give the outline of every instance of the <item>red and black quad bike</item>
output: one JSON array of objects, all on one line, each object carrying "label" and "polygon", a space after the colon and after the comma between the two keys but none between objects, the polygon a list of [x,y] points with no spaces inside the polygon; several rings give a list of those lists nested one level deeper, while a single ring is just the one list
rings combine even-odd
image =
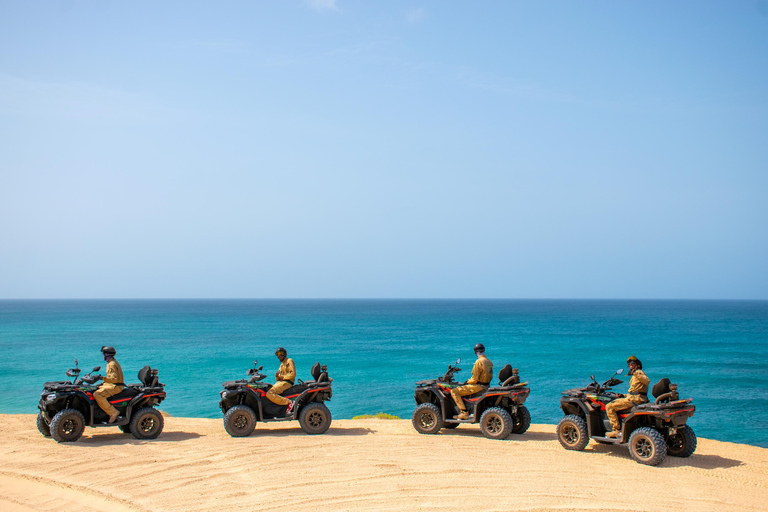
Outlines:
[{"label": "red and black quad bike", "polygon": [[639,405],[619,412],[618,416],[621,424],[620,435],[615,438],[604,437],[612,429],[606,413],[606,405],[620,396],[610,389],[623,382],[615,377],[624,371],[620,368],[609,380],[599,385],[592,375],[592,382],[587,387],[570,389],[562,392],[561,407],[565,415],[557,425],[558,438],[562,446],[569,450],[583,450],[591,439],[604,444],[628,444],[631,457],[639,463],[656,466],[668,455],[679,457],[689,457],[696,449],[697,439],[693,429],[686,424],[688,418],[693,416],[695,409],[691,398],[680,400],[676,385],[666,378],[660,380],[651,390],[656,401]]},{"label": "red and black quad bike", "polygon": [[46,437],[51,436],[58,442],[73,442],[80,438],[84,431],[84,427],[119,427],[123,432],[132,434],[138,440],[156,439],[163,430],[163,415],[154,407],[167,398],[163,383],[158,382],[157,370],[145,365],[138,373],[139,383],[125,385],[123,391],[107,399],[120,412],[116,423],[107,423],[108,417],[95,401],[92,393],[99,388],[95,383],[103,377],[91,374],[100,370],[98,366],[86,375],[80,377],[81,370],[76,359],[74,368],[67,370],[66,375],[75,378],[71,381],[60,381],[46,382],[38,406],[40,411],[37,418],[37,429]]},{"label": "red and black quad bike", "polygon": [[416,382],[415,399],[417,406],[412,416],[412,425],[421,434],[437,434],[442,428],[453,429],[464,423],[480,423],[480,430],[485,437],[492,439],[506,439],[511,433],[522,434],[529,428],[531,420],[530,413],[523,404],[530,393],[527,382],[520,382],[519,372],[508,364],[499,373],[499,386],[488,388],[478,393],[463,397],[466,408],[470,415],[468,420],[459,420],[454,417],[460,413],[450,393],[452,388],[463,385],[453,379],[454,374],[462,370],[458,366],[460,357],[453,366],[449,365],[447,372],[440,378]]},{"label": "red and black quad bike", "polygon": [[332,420],[331,412],[324,403],[332,398],[332,379],[328,377],[327,366],[317,363],[312,367],[311,374],[314,380],[304,382],[300,380],[280,395],[293,401],[293,409],[287,413],[288,406],[275,404],[266,397],[266,393],[273,385],[260,382],[267,377],[261,373],[262,366],[251,368],[246,372],[251,378],[224,382],[221,394],[220,408],[224,414],[223,418],[225,430],[233,437],[247,437],[254,431],[257,422],[273,422],[298,420],[302,430],[308,434],[322,434],[328,430]]}]

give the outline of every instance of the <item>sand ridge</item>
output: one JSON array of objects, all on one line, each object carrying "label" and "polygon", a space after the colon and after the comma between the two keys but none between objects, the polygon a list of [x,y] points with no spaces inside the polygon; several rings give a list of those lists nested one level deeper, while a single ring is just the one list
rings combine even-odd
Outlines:
[{"label": "sand ridge", "polygon": [[408,420],[335,420],[326,435],[306,436],[296,422],[260,424],[249,438],[233,438],[225,433],[221,420],[166,417],[164,433],[155,441],[140,441],[115,429],[88,429],[76,443],[60,444],[37,433],[34,415],[0,415],[0,508],[9,512],[34,510],[201,511],[214,510],[305,511],[410,510],[439,511],[659,510],[717,510],[764,511],[768,502],[768,449],[701,439],[696,453],[689,459],[669,457],[658,467],[641,466],[629,458],[626,447],[612,447],[591,443],[584,452],[565,451],[557,442],[554,425],[533,425],[527,434],[499,442],[483,438],[476,424],[432,436],[416,434]]}]

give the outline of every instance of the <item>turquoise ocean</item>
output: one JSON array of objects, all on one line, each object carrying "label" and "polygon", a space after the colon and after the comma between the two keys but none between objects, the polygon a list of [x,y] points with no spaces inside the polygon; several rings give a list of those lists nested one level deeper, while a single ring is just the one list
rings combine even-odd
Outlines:
[{"label": "turquoise ocean", "polygon": [[[474,359],[473,345],[482,341],[497,371],[510,362],[532,389],[527,403],[534,423],[556,423],[563,416],[559,408],[560,391],[589,383],[591,374],[603,382],[632,355],[639,357],[653,383],[666,376],[678,384],[682,397],[692,397],[698,409],[689,422],[699,436],[768,447],[768,301],[528,300],[4,300],[0,302],[0,413],[35,413],[43,381],[66,379],[64,372],[78,359],[82,369],[104,364],[98,349],[103,345],[114,345],[128,382],[135,382],[138,370],[146,364],[159,368],[160,381],[166,383],[168,398],[160,408],[175,416],[219,418],[218,397],[222,381],[242,378],[257,358],[270,378],[277,369],[276,347],[284,346],[296,363],[300,379],[310,379],[309,368],[317,361],[328,366],[335,390],[329,406],[336,420],[381,411],[409,419],[414,407],[413,386],[416,381],[441,375],[456,358],[462,358],[458,380],[468,379]],[[627,381],[617,389],[626,391]]]}]

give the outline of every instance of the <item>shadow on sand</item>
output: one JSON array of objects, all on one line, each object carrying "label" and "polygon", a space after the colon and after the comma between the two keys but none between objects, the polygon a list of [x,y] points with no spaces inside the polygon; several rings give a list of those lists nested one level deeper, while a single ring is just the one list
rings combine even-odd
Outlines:
[{"label": "shadow on sand", "polygon": [[[713,469],[737,467],[743,465],[743,461],[723,457],[715,455],[698,455],[694,453],[691,457],[685,458],[676,457],[668,455],[658,467],[691,467],[701,469]],[[585,450],[587,452],[602,453],[611,456],[628,460],[634,462],[629,453],[628,445],[607,445],[591,443]]]},{"label": "shadow on sand", "polygon": [[[553,441],[557,439],[556,433],[531,432],[527,432],[521,435],[513,433],[503,441],[527,442],[525,441]],[[452,429],[442,429],[439,435],[452,436],[457,436],[485,438],[476,424],[465,428],[459,427]]]},{"label": "shadow on sand", "polygon": [[113,445],[140,444],[146,442],[159,443],[183,441],[203,437],[199,433],[178,431],[165,431],[160,434],[158,438],[151,440],[141,440],[134,438],[131,434],[119,433],[101,433],[95,432],[90,435],[85,435],[76,443],[87,445]]},{"label": "shadow on sand", "polygon": [[[256,430],[248,437],[257,437],[261,435],[279,437],[304,436],[308,435],[299,427],[270,430],[268,427],[260,428],[257,426]],[[341,436],[361,436],[373,434],[378,431],[370,428],[343,428],[331,426],[323,435],[332,437]]]}]

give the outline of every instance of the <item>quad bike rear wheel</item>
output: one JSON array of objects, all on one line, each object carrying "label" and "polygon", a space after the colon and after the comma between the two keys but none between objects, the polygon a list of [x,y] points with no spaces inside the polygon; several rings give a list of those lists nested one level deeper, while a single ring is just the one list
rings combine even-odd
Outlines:
[{"label": "quad bike rear wheel", "polygon": [[662,435],[654,429],[645,427],[635,429],[630,436],[629,443],[629,451],[632,458],[638,463],[655,466],[661,463],[667,455],[667,445]]},{"label": "quad bike rear wheel", "polygon": [[85,426],[85,420],[83,415],[79,410],[68,408],[57,413],[53,418],[50,425],[50,431],[53,438],[59,443],[68,442],[73,442],[80,438],[83,433]]},{"label": "quad bike rear wheel", "polygon": [[130,423],[130,432],[136,439],[143,440],[154,439],[158,437],[162,431],[164,422],[160,412],[152,407],[143,407],[134,413]]},{"label": "quad bike rear wheel", "polygon": [[581,417],[574,415],[567,415],[559,421],[557,428],[558,439],[560,443],[565,449],[581,451],[586,447],[589,442],[589,438],[586,423]]},{"label": "quad bike rear wheel", "polygon": [[320,402],[313,402],[303,408],[299,416],[299,423],[302,429],[305,433],[313,435],[322,434],[326,432],[330,426],[332,419],[331,412],[325,404]]},{"label": "quad bike rear wheel", "polygon": [[499,407],[491,407],[482,414],[480,421],[480,429],[483,435],[490,439],[506,439],[512,431],[514,422],[511,415],[505,410]]},{"label": "quad bike rear wheel", "polygon": [[224,415],[223,420],[225,429],[228,434],[233,437],[247,437],[254,431],[257,421],[255,413],[251,408],[245,405],[238,405],[230,408]]},{"label": "quad bike rear wheel", "polygon": [[526,432],[530,426],[531,422],[531,417],[530,413],[526,407],[521,405],[518,408],[516,413],[513,417],[513,424],[511,432],[514,434],[522,434]]},{"label": "quad bike rear wheel", "polygon": [[667,445],[667,454],[671,456],[680,457],[688,457],[693,454],[697,446],[697,438],[692,428],[687,425],[677,429],[676,434],[667,437],[666,441]]},{"label": "quad bike rear wheel", "polygon": [[412,416],[412,423],[416,431],[422,434],[437,434],[444,425],[444,423],[440,409],[435,405],[431,403],[423,403],[417,406]]},{"label": "quad bike rear wheel", "polygon": [[37,423],[37,427],[39,431],[43,436],[47,437],[51,437],[51,432],[49,424],[45,420],[42,415],[43,414],[38,414],[36,422]]}]

